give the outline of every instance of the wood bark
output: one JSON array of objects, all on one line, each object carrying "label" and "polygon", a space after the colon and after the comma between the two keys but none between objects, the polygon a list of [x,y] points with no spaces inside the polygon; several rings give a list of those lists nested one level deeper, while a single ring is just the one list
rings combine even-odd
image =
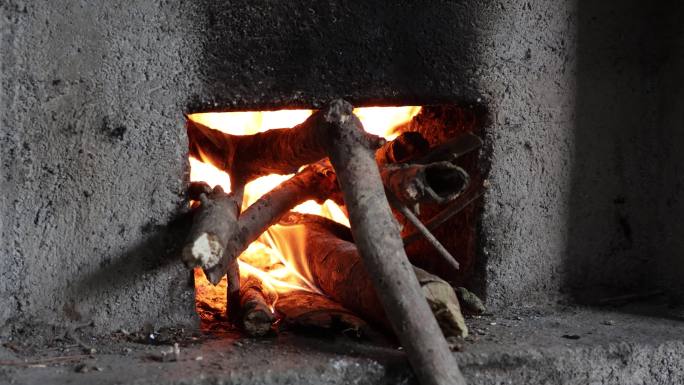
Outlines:
[{"label": "wood bark", "polygon": [[405,253],[399,231],[384,193],[384,188],[373,152],[364,137],[361,122],[352,112],[352,106],[344,100],[335,100],[322,110],[326,125],[325,147],[338,179],[349,214],[354,240],[382,305],[395,331],[420,382],[425,385],[465,384],[456,362],[422,292],[418,281]]}]

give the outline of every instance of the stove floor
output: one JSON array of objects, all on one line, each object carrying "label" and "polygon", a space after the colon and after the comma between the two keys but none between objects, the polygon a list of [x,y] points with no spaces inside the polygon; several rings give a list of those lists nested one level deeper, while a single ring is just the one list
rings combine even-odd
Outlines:
[{"label": "stove floor", "polygon": [[[28,354],[15,337],[11,342],[4,338],[0,353],[0,383],[7,384],[248,384],[411,384],[415,382],[400,350],[350,340],[343,337],[308,337],[286,333],[270,339],[252,339],[241,337],[236,333],[225,333],[220,335],[197,337],[178,337],[179,353],[172,353],[173,338],[163,341],[133,342],[118,335],[74,344],[73,340],[46,344]],[[518,308],[496,315],[468,319],[472,335],[454,346],[461,351],[455,353],[469,384],[684,384],[684,320],[658,306],[641,305],[608,309],[569,307],[562,309]]]}]

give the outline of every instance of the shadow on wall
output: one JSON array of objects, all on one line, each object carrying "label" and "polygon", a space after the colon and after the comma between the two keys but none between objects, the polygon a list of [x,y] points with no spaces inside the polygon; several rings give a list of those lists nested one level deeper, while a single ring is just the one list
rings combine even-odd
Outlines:
[{"label": "shadow on wall", "polygon": [[578,51],[575,147],[569,222],[568,250],[566,254],[567,286],[579,302],[592,302],[606,296],[640,294],[654,290],[670,289],[684,281],[684,224],[684,200],[682,184],[684,178],[684,104],[682,100],[684,79],[684,52],[681,17],[684,6],[676,1],[645,2],[629,1],[578,2]]},{"label": "shadow on wall", "polygon": [[[185,267],[180,267],[180,252],[191,224],[191,216],[189,211],[181,209],[165,224],[150,224],[143,229],[144,238],[110,263],[102,264],[94,270],[80,277],[63,289],[71,300],[62,309],[69,320],[75,322],[92,321],[100,328],[106,329],[107,317],[90,319],[91,315],[87,308],[82,309],[82,304],[97,303],[101,306],[110,307],[116,310],[121,295],[133,296],[125,299],[134,301],[144,308],[149,301],[160,301],[164,302],[174,301],[187,302],[187,313],[165,315],[180,324],[193,326],[198,323],[194,309],[194,289],[190,271],[180,275],[188,277],[186,281],[178,280],[168,293],[153,290],[145,291],[130,291],[139,286],[141,281],[148,279],[154,275],[167,275],[167,279],[178,279],[177,270],[185,271]],[[131,314],[120,318],[131,320],[139,324],[140,314]],[[158,321],[152,318],[147,321],[154,323]]]}]

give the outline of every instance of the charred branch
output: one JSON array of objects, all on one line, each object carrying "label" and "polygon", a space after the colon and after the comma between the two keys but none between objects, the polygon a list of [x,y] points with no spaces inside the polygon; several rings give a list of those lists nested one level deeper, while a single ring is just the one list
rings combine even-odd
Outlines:
[{"label": "charred branch", "polygon": [[202,203],[194,215],[193,222],[186,244],[182,252],[182,258],[187,267],[200,266],[204,268],[217,264],[220,260],[232,234],[234,234],[237,228],[238,205],[232,196],[224,192],[220,186],[216,186],[210,193],[200,192],[197,198]]},{"label": "charred branch", "polygon": [[269,304],[272,302],[269,294],[264,288],[261,280],[254,276],[250,276],[242,282],[239,292],[240,304],[240,310],[239,312],[241,320],[240,324],[244,331],[251,336],[264,336],[269,332],[276,318]]},{"label": "charred branch", "polygon": [[352,106],[344,100],[335,100],[322,110],[327,132],[325,147],[338,179],[349,214],[354,239],[380,301],[396,334],[406,351],[409,360],[420,382],[424,384],[464,384],[464,380],[424,296],[406,255],[395,221],[384,193],[384,189],[373,151],[364,135],[362,124],[352,112]]},{"label": "charred branch", "polygon": [[375,156],[378,165],[381,165],[404,162],[410,159],[422,156],[429,150],[429,143],[419,132],[405,132],[393,140],[388,142],[376,151]]},{"label": "charred branch", "polygon": [[461,168],[447,161],[426,164],[404,164],[388,165],[381,170],[382,179],[386,189],[392,192],[395,197],[403,204],[412,207],[422,203],[442,204],[451,201],[460,195],[467,187],[470,179],[467,173]]},{"label": "charred branch", "polygon": [[226,307],[228,314],[228,319],[233,322],[237,320],[236,316],[241,313],[242,304],[241,297],[241,287],[239,265],[236,259],[229,264],[226,274],[227,282],[227,293],[226,297],[228,302]]}]

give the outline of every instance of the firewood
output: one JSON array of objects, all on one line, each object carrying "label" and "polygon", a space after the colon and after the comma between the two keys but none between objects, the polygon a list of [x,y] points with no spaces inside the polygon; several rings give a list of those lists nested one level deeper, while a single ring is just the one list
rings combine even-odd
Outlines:
[{"label": "firewood", "polygon": [[226,307],[227,311],[228,320],[234,323],[237,321],[237,316],[242,313],[241,308],[242,308],[241,293],[241,282],[238,260],[232,260],[229,265],[226,273],[227,283],[226,293],[227,303]]},{"label": "firewood", "polygon": [[425,164],[399,164],[389,165],[381,169],[382,179],[386,189],[391,191],[400,202],[410,207],[423,203],[443,204],[452,200],[459,196],[469,184],[469,176],[463,169],[447,161]]},{"label": "firewood", "polygon": [[456,362],[422,292],[418,281],[405,253],[400,235],[385,195],[384,188],[373,152],[365,136],[361,122],[352,112],[352,106],[344,100],[335,100],[322,110],[327,134],[324,139],[324,146],[337,175],[349,216],[355,242],[379,299],[399,340],[403,346],[419,381],[424,384],[464,384],[464,380]]},{"label": "firewood", "polygon": [[375,156],[378,165],[383,165],[395,163],[401,163],[413,158],[419,158],[425,155],[429,149],[429,143],[420,133],[408,131],[403,133],[393,140],[388,142],[376,151]]},{"label": "firewood", "polygon": [[205,271],[208,280],[214,284],[218,283],[227,270],[228,265],[237,258],[254,241],[272,225],[276,223],[280,217],[299,204],[309,199],[313,199],[323,202],[335,188],[336,179],[330,179],[330,175],[318,163],[307,167],[302,171],[267,193],[240,214],[239,222],[232,229],[230,242],[224,246],[223,256]]},{"label": "firewood", "polygon": [[[301,166],[315,162],[327,156],[323,143],[327,134],[322,128],[324,122],[323,111],[317,111],[308,118],[304,122],[289,129],[272,129],[264,132],[251,135],[231,135],[210,128],[200,123],[187,119],[187,130],[189,142],[190,155],[200,160],[211,164],[229,174],[233,185],[242,185],[258,177],[271,174],[290,174],[296,172]],[[373,146],[380,147],[386,140],[373,135],[366,134],[366,140],[374,141]]]},{"label": "firewood", "polygon": [[[235,259],[254,241],[282,216],[299,204],[312,199],[320,203],[330,199],[342,205],[343,200],[334,171],[328,160],[323,160],[308,166],[291,178],[281,184],[261,197],[241,214],[237,228],[222,258],[213,265],[205,269],[207,279],[214,284],[218,283],[226,271],[228,264]],[[386,161],[395,160],[400,155],[407,158],[412,148],[422,148],[422,136],[405,134],[382,146],[376,153],[385,153],[380,157]],[[381,142],[365,134],[363,139],[370,143],[373,148]],[[410,186],[410,181],[405,183]]]},{"label": "firewood", "polygon": [[232,196],[224,192],[220,186],[216,186],[210,193],[200,192],[198,198],[201,204],[194,215],[192,226],[190,230],[187,243],[182,252],[182,258],[186,265],[191,268],[197,266],[206,267],[215,265],[222,258],[224,250],[229,243],[229,239],[237,228],[238,205]]},{"label": "firewood", "polygon": [[479,315],[486,313],[486,308],[484,304],[477,295],[473,293],[467,289],[463,287],[457,287],[456,292],[457,296],[465,312],[467,313]]},{"label": "firewood", "polygon": [[[288,213],[279,223],[284,231],[292,230],[304,235],[307,265],[316,285],[326,294],[346,308],[353,311],[375,325],[390,329],[389,320],[380,303],[369,274],[365,268],[358,251],[353,241],[350,229],[331,220],[319,216],[295,213]],[[412,266],[415,275],[445,337],[467,337],[467,328],[460,310],[459,302],[454,290],[448,282],[417,267]],[[296,227],[303,226],[304,232]]]},{"label": "firewood", "polygon": [[[423,225],[429,231],[433,231],[445,223],[449,219],[463,210],[482,196],[482,187],[473,187],[458,197],[447,206],[438,214]],[[408,234],[403,237],[403,242],[405,246],[407,246],[424,236],[422,232],[417,228],[415,231]]]},{"label": "firewood", "polygon": [[[227,272],[229,265],[254,241],[281,217],[294,207],[308,200],[312,199],[321,203],[327,199],[331,199],[341,205],[344,203],[338,184],[336,175],[327,159],[308,166],[303,170],[264,195],[242,213],[236,224],[233,216],[227,217],[223,220],[229,222],[233,231],[226,244],[215,244],[214,258],[202,260],[194,264],[202,266],[209,281],[216,285]],[[424,172],[411,172],[403,175],[399,172],[394,173],[390,172],[383,175],[390,175],[387,179],[387,188],[389,193],[406,195],[405,189],[418,185],[430,184]],[[454,258],[433,238],[432,243],[451,264],[458,265]],[[197,191],[203,191],[203,187],[200,185],[191,187]],[[430,242],[430,234],[425,234],[425,230],[418,236],[425,236]],[[447,167],[451,170],[458,167],[449,164]],[[433,165],[420,165],[422,169],[428,168]],[[404,211],[403,215],[411,219],[410,214]],[[458,185],[454,184],[455,190],[461,190]],[[417,220],[414,216],[414,224],[418,226]],[[393,165],[384,167],[398,167]]]},{"label": "firewood", "polygon": [[373,339],[382,339],[364,320],[338,303],[325,296],[315,293],[299,290],[295,290],[278,295],[278,299],[275,305],[275,310],[282,318],[280,327],[289,329],[310,331],[311,328],[332,331],[340,331],[347,335],[354,337],[369,337]]},{"label": "firewood", "polygon": [[414,214],[411,210],[398,200],[391,191],[387,191],[388,198],[393,207],[397,209],[408,221],[412,223],[418,233],[424,237],[427,241],[430,244],[437,250],[440,256],[456,270],[460,269],[460,265],[456,259],[423,224]]},{"label": "firewood", "polygon": [[239,312],[241,321],[241,326],[246,333],[251,336],[264,336],[270,331],[272,326],[276,319],[270,305],[273,301],[272,295],[268,291],[264,289],[262,281],[254,276],[250,276],[244,279],[239,290],[240,296],[240,308]]}]

